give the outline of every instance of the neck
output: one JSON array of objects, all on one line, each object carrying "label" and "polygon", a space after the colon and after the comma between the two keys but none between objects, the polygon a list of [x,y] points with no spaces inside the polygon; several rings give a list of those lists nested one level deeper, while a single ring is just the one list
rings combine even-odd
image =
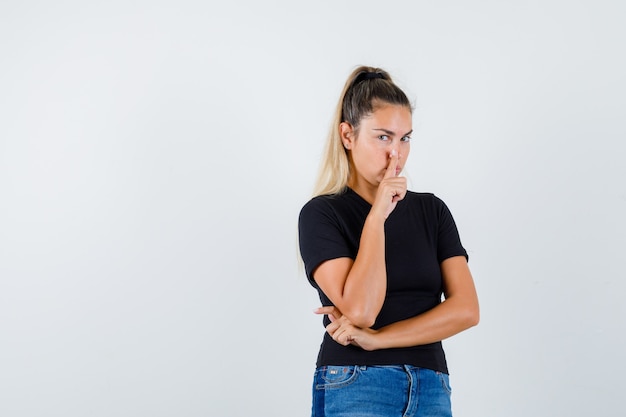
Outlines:
[{"label": "neck", "polygon": [[374,203],[377,191],[377,187],[370,184],[364,184],[363,181],[359,181],[354,178],[350,178],[347,185],[350,188],[371,205]]}]

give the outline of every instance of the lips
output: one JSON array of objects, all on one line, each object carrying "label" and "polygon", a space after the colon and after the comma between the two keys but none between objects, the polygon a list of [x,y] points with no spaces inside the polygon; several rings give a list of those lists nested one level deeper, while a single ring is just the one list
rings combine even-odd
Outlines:
[{"label": "lips", "polygon": [[[395,176],[398,176],[402,171],[402,167],[396,167],[395,174]],[[386,173],[386,168],[385,171]]]}]

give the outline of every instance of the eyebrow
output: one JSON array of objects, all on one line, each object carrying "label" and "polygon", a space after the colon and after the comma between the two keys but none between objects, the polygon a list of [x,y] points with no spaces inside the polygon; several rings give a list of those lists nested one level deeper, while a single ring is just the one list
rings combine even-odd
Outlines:
[{"label": "eyebrow", "polygon": [[[395,136],[395,132],[386,129],[380,128],[375,128],[371,130],[377,131],[381,131],[391,136]],[[403,135],[404,136],[410,135],[413,131],[414,130],[410,130],[410,131]]]}]

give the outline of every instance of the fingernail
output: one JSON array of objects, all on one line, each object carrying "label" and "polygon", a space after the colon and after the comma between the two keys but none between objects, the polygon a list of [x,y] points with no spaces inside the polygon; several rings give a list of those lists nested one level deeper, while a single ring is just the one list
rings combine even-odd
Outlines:
[{"label": "fingernail", "polygon": [[391,151],[391,155],[390,155],[391,157],[396,156],[397,153],[395,149]]}]

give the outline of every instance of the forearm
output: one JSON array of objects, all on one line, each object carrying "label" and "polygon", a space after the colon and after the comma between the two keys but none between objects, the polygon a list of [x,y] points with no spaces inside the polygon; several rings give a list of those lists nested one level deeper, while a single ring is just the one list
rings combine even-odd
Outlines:
[{"label": "forearm", "polygon": [[385,254],[384,220],[374,215],[369,215],[365,222],[361,237],[359,251],[346,279],[341,302],[338,306],[344,315],[354,323],[363,327],[370,327],[374,322],[383,305],[386,293],[387,285]]},{"label": "forearm", "polygon": [[457,334],[477,324],[479,319],[478,304],[470,300],[464,300],[460,298],[450,298],[427,312],[411,318],[393,323],[374,332],[374,343],[371,350],[380,349],[408,347],[438,342]]}]

